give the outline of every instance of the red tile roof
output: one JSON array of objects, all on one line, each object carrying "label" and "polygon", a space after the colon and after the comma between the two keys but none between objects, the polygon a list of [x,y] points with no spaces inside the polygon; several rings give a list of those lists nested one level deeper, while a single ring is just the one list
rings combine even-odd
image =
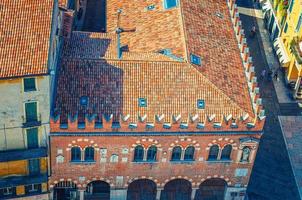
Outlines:
[{"label": "red tile roof", "polygon": [[0,15],[1,20],[0,27],[0,78],[6,78],[20,76],[43,74],[47,73],[47,69],[49,45],[53,6],[53,0],[1,0]]},{"label": "red tile roof", "polygon": [[243,108],[248,112],[252,112],[252,108],[248,91],[248,87],[244,72],[244,68],[235,34],[228,7],[226,1],[208,0],[206,2],[198,0],[181,0],[181,6],[183,17],[183,21],[185,29],[185,34],[187,43],[188,54],[192,53],[201,57],[202,61],[202,66],[197,68],[203,74],[220,89],[242,108]]},{"label": "red tile roof", "polygon": [[[210,82],[192,66],[183,62],[133,61],[72,59],[64,58],[60,66],[56,101],[55,106],[57,114],[60,114],[62,120],[67,122],[68,115],[73,116],[77,114],[80,121],[85,121],[85,114],[109,115],[113,114],[114,120],[118,120],[121,114],[124,116],[129,115],[129,122],[138,122],[138,115],[146,115],[146,121],[151,122],[155,122],[155,115],[165,115],[164,122],[172,122],[172,115],[181,115],[182,121],[188,121],[190,115],[198,115],[205,121],[205,117],[216,114],[216,120],[222,121],[223,117],[232,114],[236,119],[244,115],[245,111],[231,101],[231,99]],[[147,107],[138,107],[138,98],[145,98],[147,101]],[[80,98],[83,96],[88,97],[88,106],[80,106]],[[204,109],[197,109],[197,100],[203,99],[206,105]]]},{"label": "red tile roof", "polygon": [[[265,116],[257,117],[263,106],[254,103],[255,111],[253,109],[243,65],[226,1],[209,0],[205,3],[197,1],[183,0],[178,7],[165,11],[160,0],[150,3],[136,0],[126,1],[107,1],[107,25],[108,33],[95,33],[73,32],[70,40],[65,44],[63,56],[59,72],[57,94],[55,102],[54,116],[60,115],[60,121],[65,123],[73,118],[83,122],[87,116],[97,115],[99,117],[113,115],[113,121],[119,121],[126,116],[128,123],[138,123],[143,116],[145,122],[155,123],[161,115],[163,122],[173,123],[173,117],[180,116],[180,121],[189,122],[192,116],[197,116],[199,122],[218,122],[207,130],[213,130],[213,126],[219,126],[223,121],[229,129],[233,129],[228,122],[231,118],[235,124],[239,121],[243,125],[239,130],[246,130],[248,126],[256,126],[256,130],[262,130]],[[127,45],[130,52],[123,52],[121,60],[117,60],[117,38],[115,32],[117,16],[116,12],[118,8],[122,8],[121,21],[121,27],[125,29],[136,27],[135,33],[121,33],[122,46]],[[201,57],[203,64],[199,67],[191,65],[188,61],[191,53]],[[174,61],[172,56],[168,56],[157,53],[161,49],[171,49],[173,54],[184,59],[181,61]],[[138,107],[138,98],[146,98],[148,107]],[[205,101],[205,109],[197,109],[197,102],[200,98]],[[88,102],[87,106],[80,105],[81,96],[87,98]],[[146,7],[153,3],[156,9],[147,11]],[[258,93],[253,101],[259,98]],[[154,131],[163,131],[161,128]],[[108,128],[102,131],[110,131]]]}]

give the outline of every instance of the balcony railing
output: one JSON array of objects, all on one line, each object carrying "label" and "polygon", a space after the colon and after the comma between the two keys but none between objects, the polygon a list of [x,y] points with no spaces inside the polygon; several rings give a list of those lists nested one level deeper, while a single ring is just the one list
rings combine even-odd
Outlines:
[{"label": "balcony railing", "polygon": [[21,160],[33,159],[36,158],[47,157],[47,151],[46,147],[41,147],[43,148],[30,149],[14,150],[4,151],[0,152],[0,162],[5,162]]},{"label": "balcony railing", "polygon": [[32,176],[12,176],[0,179],[0,188],[10,187],[14,187],[20,185],[24,185],[37,184],[47,182],[48,178],[48,177],[47,173],[42,173],[44,174],[40,174]]},{"label": "balcony railing", "polygon": [[298,64],[301,65],[302,63],[302,52],[299,46],[299,43],[302,42],[302,40],[297,38],[294,38],[291,43],[290,48],[292,52],[295,57]]},{"label": "balcony railing", "polygon": [[27,118],[24,116],[22,116],[23,124],[23,128],[38,126],[42,125],[41,124],[41,114],[37,114],[37,116],[33,118]]}]

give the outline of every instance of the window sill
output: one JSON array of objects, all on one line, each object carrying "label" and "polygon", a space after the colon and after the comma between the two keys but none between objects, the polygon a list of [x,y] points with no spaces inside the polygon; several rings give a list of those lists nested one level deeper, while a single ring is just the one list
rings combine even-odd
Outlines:
[{"label": "window sill", "polygon": [[37,91],[37,89],[28,89],[23,91],[25,92],[23,93],[33,92]]},{"label": "window sill", "polygon": [[86,164],[87,165],[94,164],[97,162],[95,161],[70,161],[71,164],[78,164],[85,165]]},{"label": "window sill", "polygon": [[137,164],[156,164],[159,162],[157,161],[132,161],[132,163]]},{"label": "window sill", "polygon": [[234,161],[230,160],[208,160],[205,162],[212,163],[231,163]]},{"label": "window sill", "polygon": [[169,161],[173,164],[191,164],[195,163],[195,160],[171,160]]}]

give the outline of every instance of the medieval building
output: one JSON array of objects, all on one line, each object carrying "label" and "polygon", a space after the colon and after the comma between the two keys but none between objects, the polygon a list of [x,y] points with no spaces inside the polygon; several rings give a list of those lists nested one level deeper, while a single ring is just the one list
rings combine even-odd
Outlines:
[{"label": "medieval building", "polygon": [[112,0],[105,3],[94,3],[103,1],[82,1],[75,3],[73,27],[64,41],[62,52],[59,63],[54,98],[51,108],[50,132],[50,159],[51,167],[49,185],[52,199],[60,199],[167,200],[232,199],[243,200],[264,126],[265,116],[252,62],[234,1],[164,0],[141,1],[137,0]]}]

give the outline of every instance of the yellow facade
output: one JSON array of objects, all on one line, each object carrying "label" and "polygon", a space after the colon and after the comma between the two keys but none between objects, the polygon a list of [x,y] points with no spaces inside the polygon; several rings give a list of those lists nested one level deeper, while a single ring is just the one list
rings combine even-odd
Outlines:
[{"label": "yellow facade", "polygon": [[290,62],[285,65],[286,69],[286,77],[288,82],[293,81],[297,81],[298,77],[302,75],[301,70],[301,66],[302,62],[300,62],[299,53],[297,48],[299,48],[298,42],[302,41],[302,29],[301,25],[302,21],[302,1],[300,0],[291,0],[288,7],[287,12],[286,20],[284,22],[281,33],[281,38],[283,42],[290,61]]}]

